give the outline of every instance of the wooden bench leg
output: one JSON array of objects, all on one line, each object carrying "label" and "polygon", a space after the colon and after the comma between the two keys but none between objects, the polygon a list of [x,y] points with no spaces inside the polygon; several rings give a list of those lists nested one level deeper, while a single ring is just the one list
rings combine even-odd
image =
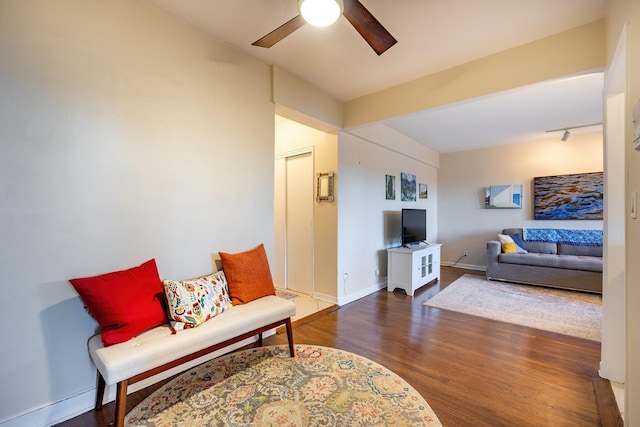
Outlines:
[{"label": "wooden bench leg", "polygon": [[293,335],[291,319],[289,317],[286,321],[286,328],[287,334],[290,353],[290,357],[295,357],[295,351],[294,346]]},{"label": "wooden bench leg", "polygon": [[117,384],[116,400],[115,411],[115,427],[123,427],[126,413],[126,404],[127,394],[128,380],[123,380]]},{"label": "wooden bench leg", "polygon": [[104,379],[99,371],[97,371],[97,380],[96,393],[95,410],[101,410],[103,405],[104,392],[105,390],[106,384]]}]

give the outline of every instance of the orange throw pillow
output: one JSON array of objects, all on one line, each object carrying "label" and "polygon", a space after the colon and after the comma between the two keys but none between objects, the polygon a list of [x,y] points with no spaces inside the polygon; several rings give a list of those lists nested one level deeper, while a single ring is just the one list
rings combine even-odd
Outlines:
[{"label": "orange throw pillow", "polygon": [[227,279],[230,296],[234,305],[247,303],[256,299],[269,295],[275,295],[275,290],[265,250],[262,243],[259,246],[251,250],[235,254],[231,254],[222,252],[219,253],[222,263],[223,269]]}]

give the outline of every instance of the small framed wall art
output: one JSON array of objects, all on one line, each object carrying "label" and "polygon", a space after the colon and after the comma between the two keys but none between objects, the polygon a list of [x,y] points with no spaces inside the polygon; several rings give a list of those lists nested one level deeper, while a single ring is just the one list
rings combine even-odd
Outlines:
[{"label": "small framed wall art", "polygon": [[334,202],[334,172],[332,171],[327,173],[318,173],[317,178],[316,201],[319,202],[325,201]]},{"label": "small framed wall art", "polygon": [[486,187],[485,194],[485,208],[490,209],[522,209],[522,200],[523,184],[515,184],[513,185],[494,185]]},{"label": "small framed wall art", "polygon": [[419,183],[419,188],[418,195],[419,199],[428,199],[428,188],[427,184],[423,183]]},{"label": "small framed wall art", "polygon": [[386,200],[396,200],[395,183],[396,176],[394,175],[386,175],[385,178],[385,194]]},{"label": "small framed wall art", "polygon": [[416,176],[412,174],[405,173],[401,173],[401,201],[416,201],[416,194],[417,190],[416,185]]}]

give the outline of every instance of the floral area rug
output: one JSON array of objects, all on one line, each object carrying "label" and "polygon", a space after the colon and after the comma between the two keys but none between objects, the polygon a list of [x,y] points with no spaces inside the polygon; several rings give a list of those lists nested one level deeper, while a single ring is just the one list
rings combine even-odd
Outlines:
[{"label": "floral area rug", "polygon": [[271,346],[238,351],[207,362],[182,374],[159,389],[134,408],[126,417],[125,426],[330,426],[441,426],[440,422],[425,400],[404,380],[383,366],[355,354],[327,347],[296,345],[296,358],[290,358],[287,346]]}]

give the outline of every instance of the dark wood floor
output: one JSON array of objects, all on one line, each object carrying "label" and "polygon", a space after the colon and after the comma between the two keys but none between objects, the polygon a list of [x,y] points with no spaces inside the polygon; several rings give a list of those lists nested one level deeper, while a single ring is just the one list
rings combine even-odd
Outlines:
[{"label": "dark wood floor", "polygon": [[[608,425],[601,422],[594,392],[594,383],[600,383],[597,371],[600,359],[600,343],[556,334],[424,306],[423,302],[460,276],[473,271],[444,267],[440,282],[423,286],[412,298],[400,292],[389,293],[383,290],[337,309],[299,320],[294,326],[294,336],[296,344],[313,344],[338,348],[362,355],[394,371],[410,383],[428,402],[444,426],[589,426]],[[111,402],[100,412],[91,411],[60,425],[69,427],[107,426],[113,418],[114,406]],[[160,385],[156,385],[130,395],[127,406],[129,410]],[[265,345],[286,344],[286,334],[277,334],[265,339]]]}]

